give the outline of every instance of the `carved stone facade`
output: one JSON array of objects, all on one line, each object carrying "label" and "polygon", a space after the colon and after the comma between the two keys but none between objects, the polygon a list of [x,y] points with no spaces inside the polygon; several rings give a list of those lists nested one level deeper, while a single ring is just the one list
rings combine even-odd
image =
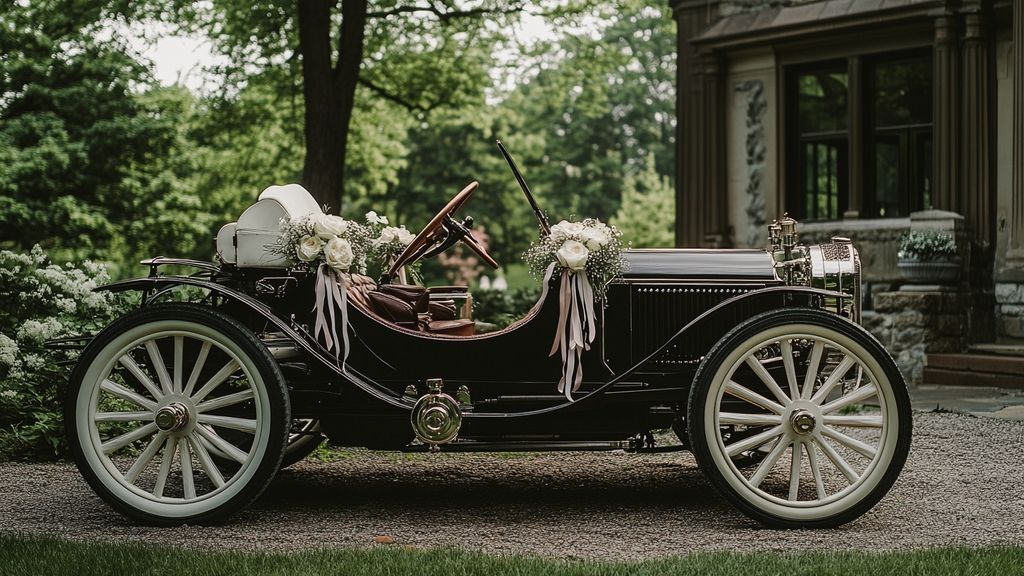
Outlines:
[{"label": "carved stone facade", "polygon": [[[680,246],[761,246],[764,236],[757,228],[788,211],[803,222],[801,237],[806,242],[825,241],[835,235],[852,237],[862,252],[867,310],[882,305],[873,324],[906,359],[915,355],[911,327],[928,348],[966,347],[970,343],[1024,338],[1024,0],[902,0],[898,2],[851,2],[847,0],[669,0],[679,29],[677,240]],[[849,96],[842,131],[825,137],[841,139],[842,169],[827,174],[841,183],[839,216],[807,223],[798,206],[807,176],[797,160],[804,133],[793,128],[799,117],[794,77],[824,67],[841,71]],[[936,313],[936,319],[917,319],[917,314],[928,315],[928,308],[900,289],[904,282],[895,265],[899,240],[910,228],[909,213],[930,208],[962,214],[963,281],[953,293],[921,298],[964,306],[961,313]],[[914,94],[929,101],[926,148],[916,156],[902,156],[921,132],[916,124],[893,136],[877,128],[873,97],[880,64],[908,57],[924,60],[930,95]],[[905,195],[909,188],[903,179],[926,182],[926,190],[910,190],[919,200],[894,218],[876,209],[881,179],[888,175],[877,169],[876,141],[900,137],[900,166],[913,159],[898,175]],[[958,335],[953,333],[954,317],[960,319]]]}]

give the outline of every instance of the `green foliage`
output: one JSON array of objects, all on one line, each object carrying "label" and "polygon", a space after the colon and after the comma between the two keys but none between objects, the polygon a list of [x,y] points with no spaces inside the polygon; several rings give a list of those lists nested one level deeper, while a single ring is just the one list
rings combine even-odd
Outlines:
[{"label": "green foliage", "polygon": [[39,3],[3,9],[5,58],[0,58],[0,209],[0,245],[24,249],[39,243],[57,259],[104,258],[123,263],[157,250],[191,254],[208,234],[210,225],[199,196],[189,191],[182,180],[191,172],[190,158],[182,146],[183,127],[187,122],[193,97],[179,89],[139,90],[153,82],[144,66],[118,40],[97,41],[99,21],[117,14],[104,8],[70,7],[60,3]]},{"label": "green foliage", "polygon": [[624,238],[628,239],[633,247],[650,248],[670,247],[674,245],[675,199],[674,189],[667,178],[659,174],[656,170],[653,154],[651,154],[642,170],[637,174],[627,174],[623,187],[623,199],[621,208],[612,222],[622,231]]},{"label": "green foliage", "polygon": [[494,325],[496,330],[502,328],[523,317],[538,300],[540,293],[540,286],[532,286],[523,288],[508,290],[484,290],[478,289],[473,291],[473,318],[477,321]]},{"label": "green foliage", "polygon": [[898,254],[899,259],[914,261],[925,262],[940,260],[946,260],[957,256],[957,249],[954,237],[949,233],[937,231],[915,231],[907,234],[902,238]]},{"label": "green foliage", "polygon": [[44,351],[42,343],[51,338],[94,333],[111,321],[128,306],[123,296],[91,290],[110,280],[103,265],[87,261],[77,265],[54,265],[38,245],[28,253],[0,251],[0,394],[0,457],[52,457],[64,454],[63,424],[60,412],[60,384],[66,380],[68,370],[57,363],[74,359],[73,351]]}]

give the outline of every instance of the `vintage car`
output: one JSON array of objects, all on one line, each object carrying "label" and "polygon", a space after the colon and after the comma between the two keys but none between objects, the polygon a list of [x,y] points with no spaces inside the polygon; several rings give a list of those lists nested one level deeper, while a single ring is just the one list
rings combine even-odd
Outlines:
[{"label": "vintage car", "polygon": [[[267,250],[282,217],[320,209],[307,191],[296,185],[271,187],[236,222],[224,227],[217,239],[217,263],[158,257],[145,261],[149,276],[109,284],[99,290],[141,292],[141,305],[90,339],[71,377],[65,406],[66,430],[79,469],[93,489],[115,509],[137,521],[165,525],[219,521],[255,500],[281,468],[303,459],[326,438],[334,445],[385,450],[445,452],[619,450],[644,453],[690,450],[709,481],[743,513],[765,524],[780,527],[832,527],[856,518],[874,506],[893,485],[908,455],[912,420],[905,382],[890,355],[858,322],[860,315],[860,265],[856,249],[846,238],[808,247],[797,242],[797,223],[787,217],[769,227],[769,249],[630,249],[625,254],[629,266],[598,307],[596,344],[583,357],[583,383],[571,400],[555,390],[563,366],[550,351],[560,300],[548,289],[523,318],[500,330],[476,334],[466,287],[425,287],[398,283],[402,267],[463,241],[491,266],[498,264],[469,233],[470,219],[455,219],[478,186],[474,181],[433,218],[380,281],[353,274],[348,280],[348,356],[341,360],[311,333],[312,275]],[[672,429],[679,442],[656,444],[653,432]],[[192,275],[164,274],[168,265],[194,267]],[[547,221],[516,171],[542,227]]]}]

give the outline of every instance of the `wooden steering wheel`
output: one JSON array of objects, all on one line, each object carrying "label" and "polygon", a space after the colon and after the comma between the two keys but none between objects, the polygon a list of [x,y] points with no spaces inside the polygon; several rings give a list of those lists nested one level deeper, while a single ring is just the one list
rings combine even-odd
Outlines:
[{"label": "wooden steering wheel", "polygon": [[414,262],[435,248],[441,246],[447,247],[458,241],[462,241],[492,268],[498,268],[498,263],[478,241],[474,238],[465,224],[455,221],[451,216],[460,210],[479,186],[478,181],[473,181],[463,189],[442,208],[427,224],[395,260],[387,273],[387,278],[394,278],[397,272],[405,265]]}]

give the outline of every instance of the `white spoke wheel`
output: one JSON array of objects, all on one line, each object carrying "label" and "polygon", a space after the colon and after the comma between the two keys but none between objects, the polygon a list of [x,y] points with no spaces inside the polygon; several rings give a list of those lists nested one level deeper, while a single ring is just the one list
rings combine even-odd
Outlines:
[{"label": "white spoke wheel", "polygon": [[98,334],[83,353],[73,373],[64,408],[66,433],[77,465],[90,486],[115,509],[142,522],[168,525],[219,521],[255,500],[276,474],[289,438],[290,419],[288,394],[283,375],[269,351],[247,327],[214,309],[186,304],[156,304],[129,313]]},{"label": "white spoke wheel", "polygon": [[888,352],[869,334],[858,326],[830,313],[809,309],[788,309],[764,313],[746,321],[724,336],[703,360],[694,379],[688,406],[688,430],[696,460],[711,483],[745,514],[769,526],[792,528],[837,526],[861,516],[887,493],[904,465],[910,446],[912,421],[909,398],[903,378]]}]

